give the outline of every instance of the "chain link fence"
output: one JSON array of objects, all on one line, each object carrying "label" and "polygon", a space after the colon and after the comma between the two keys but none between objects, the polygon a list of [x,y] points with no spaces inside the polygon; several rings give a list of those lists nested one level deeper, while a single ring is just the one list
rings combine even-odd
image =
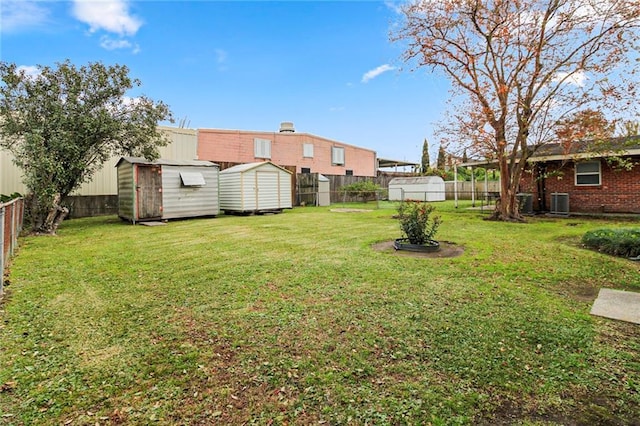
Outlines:
[{"label": "chain link fence", "polygon": [[24,198],[17,198],[5,203],[0,203],[0,293],[0,297],[3,293],[4,289],[4,272],[9,260],[16,250],[18,243],[18,237],[22,229],[24,217]]}]

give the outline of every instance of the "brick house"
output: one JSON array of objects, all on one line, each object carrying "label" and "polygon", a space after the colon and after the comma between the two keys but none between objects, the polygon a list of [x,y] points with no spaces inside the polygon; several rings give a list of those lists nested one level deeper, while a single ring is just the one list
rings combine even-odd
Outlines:
[{"label": "brick house", "polygon": [[[640,135],[628,138],[618,138],[609,140],[599,148],[596,143],[589,141],[581,141],[568,146],[560,144],[548,144],[541,147],[528,160],[529,164],[520,183],[520,192],[532,194],[533,209],[537,211],[549,211],[559,213],[633,213],[640,214]],[[633,165],[630,169],[624,165]],[[616,160],[621,159],[622,163]]]},{"label": "brick house", "polygon": [[354,146],[306,133],[297,133],[291,122],[282,122],[278,132],[214,129],[198,129],[198,159],[211,161],[221,165],[221,169],[238,164],[262,161],[269,161],[296,173],[317,173],[329,175],[349,175],[367,177],[376,177],[378,164],[375,151]]}]

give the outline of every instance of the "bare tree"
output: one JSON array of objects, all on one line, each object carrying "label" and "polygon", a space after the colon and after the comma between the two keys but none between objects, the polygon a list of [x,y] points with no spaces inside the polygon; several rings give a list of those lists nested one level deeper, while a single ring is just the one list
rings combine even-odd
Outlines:
[{"label": "bare tree", "polygon": [[588,108],[627,113],[637,106],[638,70],[632,64],[638,60],[640,17],[640,1],[634,0],[418,0],[403,6],[401,28],[391,37],[394,41],[407,43],[404,58],[408,62],[417,61],[417,67],[428,67],[445,75],[452,83],[454,108],[449,114],[447,133],[459,141],[466,141],[471,155],[481,154],[497,162],[501,177],[501,202],[491,218],[499,220],[521,220],[516,195],[526,161],[538,148],[553,139],[556,123],[569,113]]}]

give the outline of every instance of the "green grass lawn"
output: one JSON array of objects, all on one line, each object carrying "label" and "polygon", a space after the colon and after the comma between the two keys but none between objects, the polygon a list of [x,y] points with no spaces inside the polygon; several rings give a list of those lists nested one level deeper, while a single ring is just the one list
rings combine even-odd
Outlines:
[{"label": "green grass lawn", "polygon": [[601,287],[640,291],[640,264],[580,248],[580,237],[591,229],[638,226],[638,222],[534,217],[524,224],[483,221],[484,214],[447,203],[435,204],[443,220],[437,239],[465,247],[462,257],[425,260],[372,249],[373,244],[401,237],[391,205],[360,213],[340,213],[317,207],[298,208],[276,215],[183,220],[156,227],[131,226],[112,216],[63,222],[57,237],[25,237],[11,267],[0,319],[0,425],[178,424],[434,424],[636,424],[640,415],[640,326],[589,316],[590,307]]}]

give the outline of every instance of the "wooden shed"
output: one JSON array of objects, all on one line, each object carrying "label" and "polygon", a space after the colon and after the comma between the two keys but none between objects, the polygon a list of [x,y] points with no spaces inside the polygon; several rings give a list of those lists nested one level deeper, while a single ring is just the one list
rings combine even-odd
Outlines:
[{"label": "wooden shed", "polygon": [[220,211],[219,204],[219,168],[217,164],[207,161],[187,161],[159,160],[152,162],[142,158],[130,157],[123,157],[117,162],[118,188],[118,215],[123,219],[133,222],[218,215]]},{"label": "wooden shed", "polygon": [[220,209],[226,213],[254,213],[279,212],[286,208],[292,208],[292,172],[267,161],[262,162],[242,164],[220,171]]},{"label": "wooden shed", "polygon": [[438,201],[445,201],[445,184],[443,179],[438,176],[417,176],[415,177],[400,177],[392,179],[389,183],[389,200],[403,200]]}]

